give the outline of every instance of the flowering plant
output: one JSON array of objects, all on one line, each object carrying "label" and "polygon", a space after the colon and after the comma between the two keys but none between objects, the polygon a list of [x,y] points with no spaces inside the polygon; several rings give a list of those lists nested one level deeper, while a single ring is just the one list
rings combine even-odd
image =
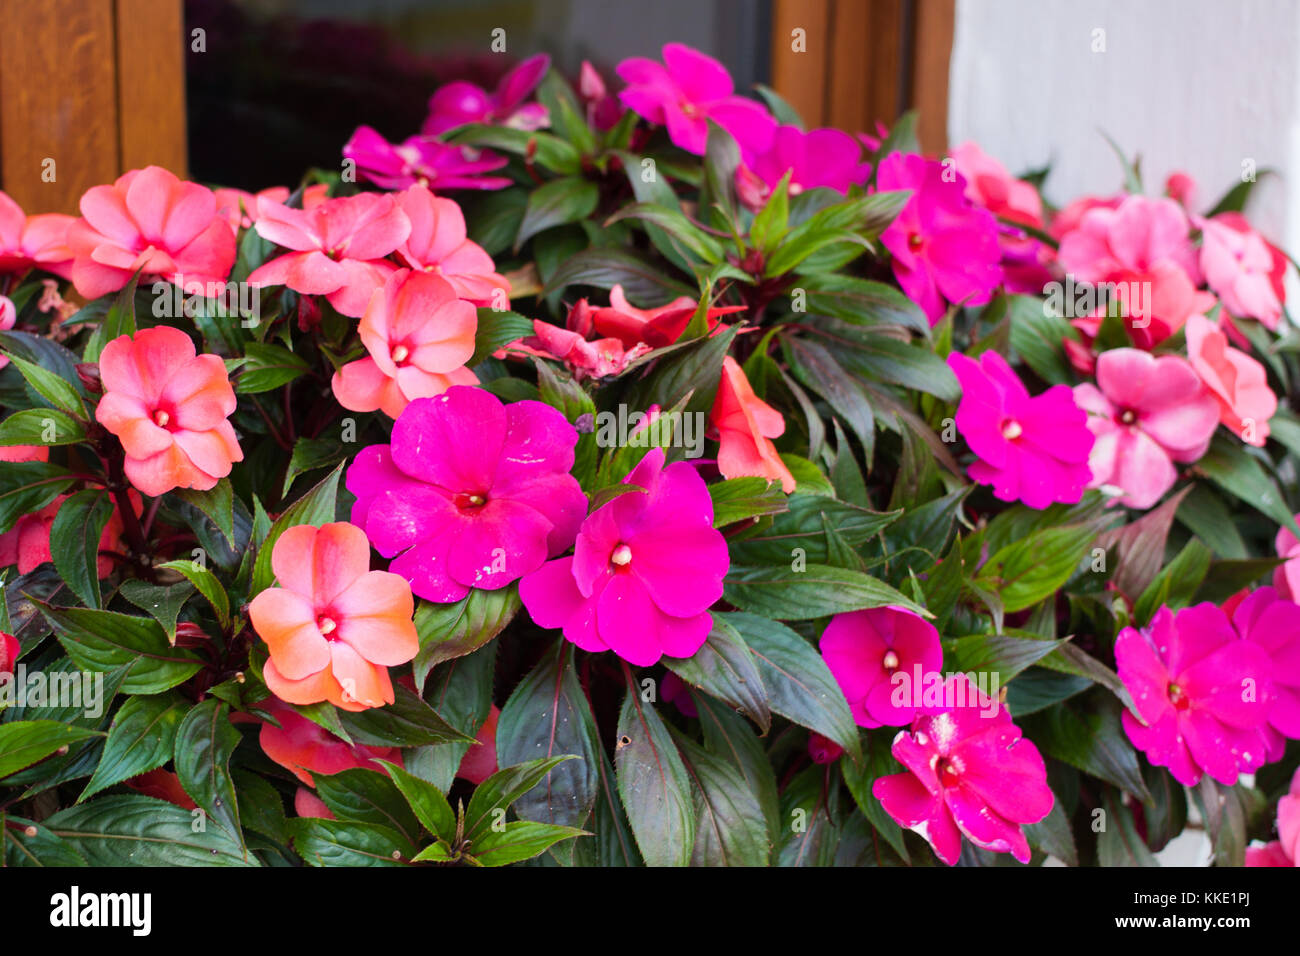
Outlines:
[{"label": "flowering plant", "polygon": [[1198,811],[1216,864],[1294,865],[1300,729],[1300,424],[1294,401],[1299,365],[1282,282],[1291,262],[1242,216],[1249,182],[1201,211],[1182,175],[1153,198],[1127,163],[1125,191],[1056,208],[972,143],[935,158],[918,148],[909,115],[887,131],[809,130],[770,89],[748,97],[710,57],[671,43],[659,59],[627,59],[610,78],[585,63],[575,89],[541,56],[522,63],[491,92],[465,81],[434,91],[424,128],[398,144],[363,126],[343,148],[343,167],[256,194],[204,187],[152,166],[86,192],[79,217],[28,215],[0,193],[0,575],[0,823],[6,864],[653,865],[1149,864]]}]

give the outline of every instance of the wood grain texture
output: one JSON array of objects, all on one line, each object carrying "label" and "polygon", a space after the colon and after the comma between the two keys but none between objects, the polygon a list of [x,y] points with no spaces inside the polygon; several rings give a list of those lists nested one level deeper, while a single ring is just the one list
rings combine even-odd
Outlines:
[{"label": "wood grain texture", "polygon": [[946,151],[949,98],[949,78],[952,55],[955,15],[955,0],[916,0],[916,10],[911,103],[919,112],[917,131],[922,148],[937,155]]},{"label": "wood grain texture", "polygon": [[180,0],[116,0],[117,92],[120,123],[120,163],[123,171],[152,164],[162,166],[182,177],[186,177],[187,159],[184,55],[187,43]]},{"label": "wood grain texture", "polygon": [[[774,89],[790,103],[800,115],[809,129],[827,123],[830,50],[828,44],[828,31],[832,0],[773,0],[771,64]],[[795,29],[804,29],[805,52],[793,52],[792,35]]]}]

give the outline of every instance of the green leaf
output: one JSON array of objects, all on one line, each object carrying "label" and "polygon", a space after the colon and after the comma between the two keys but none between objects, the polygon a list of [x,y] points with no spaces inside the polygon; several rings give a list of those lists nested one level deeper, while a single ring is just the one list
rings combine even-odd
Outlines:
[{"label": "green leaf", "polygon": [[114,513],[114,502],[102,488],[78,492],[67,499],[60,506],[50,528],[50,552],[56,569],[70,588],[90,607],[99,608],[101,603],[98,568],[99,544],[104,529]]},{"label": "green leaf", "polygon": [[1080,712],[1068,705],[1057,706],[1023,718],[1021,724],[1026,736],[1032,739],[1043,753],[1121,788],[1145,802],[1151,800],[1140,771],[1136,752],[1122,729],[1119,705],[1111,699],[1111,703],[1088,712]]},{"label": "green leaf", "polygon": [[87,861],[66,842],[42,825],[25,818],[0,814],[0,859],[6,867],[87,867]]},{"label": "green leaf", "polygon": [[272,584],[275,576],[271,566],[272,551],[281,534],[289,527],[305,524],[317,527],[335,520],[337,504],[338,483],[345,464],[341,463],[331,473],[281,514],[272,525],[267,537],[261,544],[254,564],[253,577],[249,595],[250,599]]},{"label": "green leaf", "polygon": [[828,558],[824,527],[828,522],[851,547],[859,547],[900,519],[902,511],[878,512],[823,495],[797,492],[787,498],[788,512],[776,515],[769,527],[731,539],[730,548],[733,562],[747,565],[788,564],[799,555],[795,549],[801,549],[806,560],[825,564]]},{"label": "green leaf", "polygon": [[359,712],[343,712],[340,716],[341,722],[349,735],[358,742],[373,746],[419,746],[460,741],[474,740],[448,724],[420,697],[401,684],[394,682],[395,702],[382,708],[372,708]]},{"label": "green leaf", "polygon": [[175,768],[182,787],[213,821],[232,835],[243,846],[243,839],[237,796],[229,768],[230,756],[243,738],[228,719],[228,705],[213,696],[191,708],[178,729],[175,742]]},{"label": "green leaf", "polygon": [[86,788],[78,799],[79,804],[102,790],[135,776],[160,767],[172,759],[176,733],[190,704],[175,693],[149,696],[130,696],[114,715],[101,758]]},{"label": "green leaf", "polygon": [[433,835],[447,841],[454,839],[456,831],[456,817],[445,795],[432,784],[387,761],[379,760],[387,770],[393,783],[404,798],[420,823]]},{"label": "green leaf", "polygon": [[1013,348],[1039,377],[1049,384],[1070,384],[1075,377],[1065,354],[1062,343],[1068,340],[1078,341],[1078,334],[1065,318],[1049,313],[1043,300],[1036,296],[1008,295],[1008,314],[1010,321],[1010,341]]},{"label": "green leaf", "polygon": [[697,259],[713,264],[722,261],[723,254],[721,245],[687,218],[678,208],[665,206],[655,202],[638,202],[624,205],[604,222],[605,227],[625,219],[634,219],[656,226],[668,237],[668,241],[676,243],[690,252]]},{"label": "green leaf", "polygon": [[779,815],[779,802],[775,772],[761,741],[751,724],[720,702],[703,694],[692,692],[692,698],[696,705],[706,748],[711,754],[732,764],[744,779],[746,788],[756,795],[765,820],[767,843],[774,844],[781,826]]},{"label": "green leaf", "polygon": [[770,726],[768,695],[753,655],[738,631],[725,620],[715,616],[711,631],[702,647],[690,658],[663,657],[664,665],[688,683],[726,702],[752,719],[766,733]]},{"label": "green leaf", "polygon": [[50,720],[30,720],[0,724],[0,779],[49,756],[62,748],[99,734],[95,731],[87,728],[70,726],[61,722]]},{"label": "green leaf", "polygon": [[413,663],[417,683],[422,685],[430,670],[439,663],[472,653],[497,636],[514,618],[521,606],[516,585],[492,591],[475,588],[461,601],[445,604],[422,601],[415,613],[414,620],[421,647]]},{"label": "green leaf", "polygon": [[910,858],[903,836],[902,828],[895,822],[872,792],[872,786],[879,777],[903,772],[903,768],[891,754],[891,744],[894,734],[890,727],[866,733],[867,743],[864,760],[856,764],[846,756],[839,761],[842,775],[853,798],[876,832],[907,862]]},{"label": "green leaf", "polygon": [[904,607],[926,617],[932,616],[927,610],[884,582],[860,572],[809,562],[798,571],[786,566],[744,566],[732,565],[724,582],[724,596],[727,601],[743,610],[780,620],[807,620],[849,611],[889,605]]},{"label": "green leaf", "polygon": [[224,628],[230,624],[229,597],[224,587],[212,572],[197,566],[193,561],[176,560],[157,565],[157,570],[174,572],[182,575],[195,586],[212,607],[216,614],[220,625]]},{"label": "green leaf", "polygon": [[283,347],[267,343],[249,341],[244,348],[247,360],[235,381],[235,391],[240,394],[258,394],[273,390],[293,381],[310,371],[310,366],[304,358]]},{"label": "green leaf", "polygon": [[1175,610],[1190,605],[1211,565],[1212,553],[1198,538],[1191,538],[1175,558],[1165,566],[1142,593],[1134,605],[1133,622],[1144,627],[1163,605]]},{"label": "green leaf", "polygon": [[762,516],[778,514],[788,510],[788,500],[779,483],[765,478],[751,476],[724,480],[708,485],[714,512],[713,526],[719,528],[748,519],[756,520]]},{"label": "green leaf", "polygon": [[692,295],[695,290],[680,281],[665,274],[651,262],[629,251],[615,248],[590,248],[570,257],[551,277],[544,290],[544,294],[559,292],[571,285],[586,285],[601,289],[611,289],[620,283],[632,304],[640,306],[656,305],[681,295]]},{"label": "green leaf", "polygon": [[136,313],[136,300],[139,278],[138,270],[119,292],[105,314],[104,318],[92,334],[84,352],[82,361],[86,363],[97,363],[105,345],[123,335],[133,335],[137,332]]},{"label": "green leaf", "polygon": [[53,372],[12,352],[5,334],[0,332],[0,348],[6,349],[13,364],[31,387],[54,407],[75,418],[84,419],[86,414],[84,404],[79,394],[73,385]]},{"label": "green leaf", "polygon": [[1097,864],[1104,867],[1151,867],[1160,865],[1136,830],[1133,810],[1122,802],[1119,792],[1112,788],[1105,788],[1102,797],[1105,825],[1097,835]]},{"label": "green leaf", "polygon": [[471,846],[472,855],[478,864],[489,867],[498,867],[536,857],[561,840],[590,835],[581,829],[529,821],[515,821],[506,824],[500,831],[490,830],[481,836],[477,843]]},{"label": "green leaf", "polygon": [[313,773],[317,794],[339,820],[379,824],[394,829],[414,843],[421,835],[420,826],[406,799],[394,780],[377,771],[361,768],[349,768],[333,774]]},{"label": "green leaf", "polygon": [[325,820],[317,818],[295,818],[287,821],[295,850],[309,866],[343,866],[354,867],[401,866],[403,860],[410,860],[416,856],[416,848],[396,831],[388,827],[370,823]]},{"label": "green leaf", "polygon": [[874,454],[875,424],[873,412],[867,396],[856,378],[846,372],[836,357],[820,344],[803,337],[791,337],[785,340],[786,352],[792,371],[804,385],[821,395],[833,410],[858,437],[863,446],[865,459],[870,462]]},{"label": "green leaf", "polygon": [[491,832],[499,821],[504,822],[504,810],[543,780],[556,765],[574,758],[568,755],[530,760],[522,764],[502,768],[478,785],[471,798],[464,820],[464,836],[473,850],[487,833]]},{"label": "green leaf", "polygon": [[513,245],[516,254],[528,239],[545,229],[586,218],[595,211],[599,198],[599,190],[595,183],[578,176],[560,178],[546,183],[531,192]]},{"label": "green leaf", "polygon": [[956,402],[962,393],[955,375],[945,361],[924,344],[913,344],[908,337],[871,330],[859,329],[835,319],[810,318],[807,327],[834,350],[842,366],[848,371],[870,381],[891,383],[931,394],[945,402]]},{"label": "green leaf", "polygon": [[995,675],[1003,686],[1028,667],[1036,663],[1064,644],[1065,640],[1053,641],[1007,633],[997,634],[978,634],[943,641],[944,663],[948,671],[987,673]]},{"label": "green leaf", "polygon": [[828,273],[805,277],[798,286],[805,291],[805,309],[809,314],[826,316],[861,327],[900,326],[928,337],[931,333],[929,322],[923,311],[910,299],[896,288],[884,283],[836,273]]},{"label": "green leaf", "polygon": [[1047,816],[1036,823],[1026,824],[1024,830],[1027,841],[1033,846],[1045,853],[1054,856],[1068,866],[1079,866],[1078,853],[1070,823],[1062,808],[1060,799],[1056,797]]},{"label": "green leaf", "polygon": [[1079,525],[1044,529],[1005,546],[994,554],[979,572],[975,585],[1000,594],[1006,612],[1011,613],[1030,607],[1057,591],[1072,575],[1084,559],[1097,533],[1093,525]]},{"label": "green leaf", "polygon": [[460,128],[446,136],[447,141],[456,143],[502,150],[525,157],[532,156],[539,165],[552,172],[568,175],[580,171],[582,159],[580,154],[574,146],[557,136],[546,132],[521,130],[510,127],[472,124]]},{"label": "green leaf", "polygon": [[153,585],[138,579],[127,579],[119,587],[119,593],[133,604],[153,617],[165,630],[169,643],[175,644],[178,617],[183,607],[196,590],[192,585],[184,581],[167,586]]},{"label": "green leaf", "polygon": [[675,735],[686,769],[699,794],[696,834],[691,860],[691,866],[730,866],[767,867],[772,849],[763,808],[758,794],[750,788],[743,774],[735,765],[706,751],[680,735]]},{"label": "green leaf", "polygon": [[680,410],[685,414],[696,412],[707,412],[714,402],[722,372],[723,362],[737,330],[733,325],[721,333],[694,342],[660,360],[653,371],[630,390],[627,403],[631,409],[640,411],[656,404],[666,409]]},{"label": "green leaf", "polygon": [[5,462],[0,471],[0,533],[10,530],[16,521],[23,516],[38,512],[71,487],[75,480],[65,468],[48,462]]},{"label": "green leaf", "polygon": [[73,660],[84,670],[108,672],[121,667],[129,668],[121,690],[128,694],[157,694],[176,686],[195,674],[203,664],[191,651],[170,646],[164,630],[155,620],[105,611],[71,607],[63,608],[37,602],[38,607],[51,624],[60,642]]},{"label": "green leaf", "polygon": [[1268,516],[1300,538],[1300,528],[1275,481],[1268,476],[1260,462],[1240,444],[1220,433],[1216,435],[1207,454],[1198,461],[1195,467],[1227,492]]},{"label": "green leaf", "polygon": [[778,184],[773,190],[764,206],[755,217],[750,233],[751,243],[765,254],[777,247],[789,229],[789,201],[788,190],[792,171],[787,170]]},{"label": "green leaf", "polygon": [[770,709],[836,742],[856,761],[862,760],[858,730],[842,691],[818,651],[800,635],[781,624],[747,613],[714,615],[730,624],[747,642],[768,695]]},{"label": "green leaf", "polygon": [[86,436],[83,426],[64,412],[48,408],[32,408],[16,412],[0,423],[0,446],[22,445],[51,446],[74,444],[85,440]]},{"label": "green leaf", "polygon": [[332,466],[348,457],[347,450],[341,442],[333,438],[298,438],[295,443],[286,472],[281,494],[287,495],[295,480],[300,476],[309,472]]},{"label": "green leaf", "polygon": [[495,352],[520,339],[535,335],[534,321],[512,311],[499,311],[486,307],[480,307],[478,311],[478,322],[475,334],[475,353],[467,364],[472,367],[492,357]]},{"label": "green leaf", "polygon": [[228,478],[222,478],[213,488],[206,491],[200,491],[192,489],[179,489],[170,493],[196,508],[206,516],[225,537],[231,545],[235,544],[233,488]]},{"label": "green leaf", "polygon": [[651,866],[688,866],[691,860],[696,837],[697,813],[690,777],[667,729],[653,706],[643,703],[635,689],[630,689],[623,702],[617,726],[615,761],[619,794],[637,844],[646,863]]},{"label": "green leaf", "polygon": [[139,795],[102,797],[61,811],[43,821],[51,832],[60,837],[94,867],[139,866],[259,866],[258,860],[244,852],[239,843],[221,827],[210,827],[196,832],[193,828],[194,817],[191,812],[161,800]]}]

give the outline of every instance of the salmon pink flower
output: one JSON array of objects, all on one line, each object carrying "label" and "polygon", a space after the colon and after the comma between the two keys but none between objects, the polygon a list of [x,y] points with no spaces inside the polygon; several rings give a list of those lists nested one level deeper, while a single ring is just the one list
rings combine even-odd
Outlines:
[{"label": "salmon pink flower", "polygon": [[880,239],[893,255],[892,270],[905,293],[924,310],[932,325],[938,322],[945,310],[945,302],[979,305],[986,303],[1002,279],[997,223],[991,213],[974,205],[965,195],[965,181],[961,174],[951,175],[941,163],[916,154],[892,153],[879,163],[876,183],[881,191],[909,190],[912,194]]},{"label": "salmon pink flower", "polygon": [[1021,826],[1042,820],[1050,812],[1055,800],[1046,780],[1046,766],[1040,753],[1013,722],[1006,708],[981,694],[964,674],[956,674],[944,683],[944,699],[957,705],[917,719],[909,729],[899,732],[892,744],[892,754],[905,766],[905,772],[876,778],[871,791],[895,821],[925,837],[944,864],[955,865],[960,855],[962,835],[985,851],[1008,852],[1021,863],[1028,863],[1031,853]]},{"label": "salmon pink flower", "polygon": [[255,194],[235,188],[219,188],[214,190],[219,215],[226,220],[233,230],[250,228],[258,216],[257,201],[260,196],[277,203],[286,203],[291,196],[291,192],[287,187],[279,186],[264,189]]},{"label": "salmon pink flower", "polygon": [[[62,494],[44,508],[34,513],[20,516],[10,530],[0,535],[0,567],[16,566],[20,574],[28,574],[44,563],[51,561],[50,532],[59,509],[68,496]],[[102,531],[98,546],[98,552],[123,551],[122,537],[124,525],[120,512],[115,509]],[[97,560],[97,573],[101,579],[106,578],[113,570],[113,560],[101,553]],[[143,503],[138,493],[132,490],[127,495],[138,518],[143,510]],[[32,457],[22,460],[45,460],[44,458]]]},{"label": "salmon pink flower", "polygon": [[360,126],[343,148],[344,158],[354,161],[363,178],[385,189],[404,189],[415,184],[442,190],[455,189],[496,190],[512,185],[508,177],[484,176],[507,165],[507,159],[489,151],[442,142],[430,136],[412,136],[400,143],[390,143],[369,126]]},{"label": "salmon pink flower", "polygon": [[1215,323],[1202,316],[1191,316],[1186,327],[1186,337],[1189,361],[1219,405],[1220,422],[1245,442],[1262,447],[1270,433],[1268,422],[1277,409],[1277,398],[1267,384],[1267,375],[1263,365],[1246,353],[1228,345],[1228,337]]},{"label": "salmon pink flower", "polygon": [[336,818],[325,802],[305,787],[299,786],[294,795],[294,812],[298,818],[314,818],[332,820]]},{"label": "salmon pink flower", "polygon": [[1287,265],[1286,256],[1257,233],[1240,213],[1224,213],[1212,218],[1198,221],[1202,231],[1200,262],[1208,285],[1221,299],[1225,308],[1234,316],[1256,318],[1272,330],[1276,330],[1285,298],[1283,281]]},{"label": "salmon pink flower", "polygon": [[432,94],[429,101],[429,113],[421,129],[424,134],[434,136],[461,125],[474,124],[500,125],[529,131],[543,128],[549,124],[548,110],[539,103],[528,104],[524,102],[540,83],[550,66],[550,57],[545,53],[528,58],[505,75],[491,94],[476,84],[465,81],[452,82],[441,87]]},{"label": "salmon pink flower", "polygon": [[[1278,530],[1275,540],[1275,549],[1279,557],[1289,559],[1274,569],[1273,581],[1278,593],[1286,599],[1294,602],[1300,599],[1300,542],[1288,528],[1284,526]],[[1300,513],[1295,518],[1300,522]]]},{"label": "salmon pink flower", "polygon": [[397,574],[369,570],[370,549],[362,529],[340,521],[319,527],[300,525],[289,528],[278,538],[272,553],[272,567],[281,586],[264,590],[250,602],[249,617],[257,634],[266,642],[270,656],[263,673],[269,690],[290,704],[309,704],[327,700],[344,709],[355,711],[392,704],[395,698],[387,668],[411,661],[418,649],[418,639],[412,617],[414,605],[409,585]]},{"label": "salmon pink flower", "polygon": [[267,757],[289,770],[307,787],[316,787],[311,774],[332,775],[348,769],[358,768],[386,772],[379,759],[403,766],[400,748],[349,744],[329,733],[291,707],[273,697],[256,705],[277,722],[262,721],[259,742]]},{"label": "salmon pink flower", "polygon": [[978,458],[969,468],[970,477],[978,483],[992,485],[995,497],[1005,501],[1021,500],[1031,508],[1042,509],[1055,502],[1078,503],[1091,477],[1088,461],[1095,439],[1088,427],[1087,413],[1078,406],[1068,385],[1055,385],[1033,398],[1001,355],[989,349],[977,361],[954,351],[947,360],[962,386],[962,395],[955,417],[957,427]]},{"label": "salmon pink flower", "polygon": [[1167,176],[1165,186],[1165,195],[1179,203],[1186,210],[1190,212],[1195,208],[1198,189],[1196,180],[1184,171],[1174,171]]},{"label": "salmon pink flower", "polygon": [[189,336],[174,327],[158,326],[116,338],[104,347],[99,364],[104,393],[96,410],[96,419],[120,440],[126,453],[125,473],[130,483],[146,495],[158,496],[177,488],[210,489],[231,472],[233,464],[244,458],[228,416],[236,409],[236,399],[221,357],[210,354],[198,355]]},{"label": "salmon pink flower", "polygon": [[415,185],[406,190],[397,200],[411,223],[411,233],[396,252],[411,268],[440,276],[450,283],[458,296],[480,306],[492,306],[494,297],[510,295],[510,282],[496,271],[492,259],[482,247],[467,238],[466,224],[460,206],[452,200],[436,197],[425,186]]},{"label": "salmon pink flower", "polygon": [[197,183],[182,181],[170,172],[155,165],[123,174],[114,184],[91,187],[80,199],[81,218],[67,226],[67,245],[74,257],[70,275],[79,294],[89,300],[123,288],[137,271],[143,276],[160,276],[187,289],[225,282],[236,259],[235,232],[219,213],[213,192]]},{"label": "salmon pink flower", "polygon": [[829,188],[846,195],[851,185],[864,183],[870,172],[870,165],[862,160],[862,147],[858,140],[841,130],[829,128],[816,129],[805,132],[794,126],[783,125],[776,128],[770,148],[754,157],[752,162],[738,167],[736,177],[738,190],[749,207],[756,211],[762,207],[785,175],[790,174],[788,194],[793,197],[808,189]]},{"label": "salmon pink flower", "polygon": [[1288,794],[1278,800],[1276,823],[1278,839],[1262,846],[1254,846],[1246,848],[1245,867],[1300,867],[1300,768],[1292,778]]},{"label": "salmon pink flower", "polygon": [[1000,161],[984,152],[975,142],[967,141],[951,150],[951,155],[957,170],[966,180],[965,193],[967,198],[1001,218],[1038,228],[1043,225],[1042,202],[1038,192],[1031,183],[1014,178]]},{"label": "salmon pink flower", "polygon": [[439,276],[399,269],[372,298],[360,323],[359,334],[369,356],[345,365],[333,376],[332,389],[342,407],[355,411],[381,410],[395,420],[412,399],[440,394],[453,385],[477,385],[477,376],[463,365],[473,355],[477,316],[475,308],[459,297],[451,285]]},{"label": "salmon pink flower", "polygon": [[[942,650],[938,633],[934,626],[911,611],[896,607],[879,607],[834,615],[820,638],[821,653],[847,700],[856,723],[861,727],[877,728],[883,725],[900,726],[910,724],[917,714],[924,675],[939,671],[942,664]],[[913,693],[899,693],[909,687]]]},{"label": "salmon pink flower", "polygon": [[476,785],[480,784],[499,769],[496,748],[496,734],[500,710],[496,705],[492,704],[487,718],[476,734],[476,742],[468,748],[455,775]]},{"label": "salmon pink flower", "polygon": [[754,476],[780,481],[784,492],[788,494],[795,490],[796,480],[771,441],[783,434],[785,426],[781,413],[756,396],[742,368],[731,356],[725,356],[719,386],[710,415],[710,425],[719,442],[718,468],[725,478]]},{"label": "salmon pink flower", "polygon": [[1234,785],[1240,772],[1252,772],[1264,764],[1268,747],[1264,733],[1273,699],[1270,658],[1265,650],[1253,641],[1241,639],[1223,610],[1208,602],[1174,612],[1162,606],[1145,629],[1125,628],[1115,642],[1117,672],[1132,697],[1137,714],[1127,710],[1121,715],[1124,728],[1131,741],[1154,765],[1167,767],[1178,782],[1194,787],[1205,772],[1224,785]]},{"label": "salmon pink flower", "polygon": [[[646,309],[635,308],[627,300],[621,284],[615,284],[610,292],[610,306],[592,308],[591,319],[597,334],[620,339],[625,349],[632,350],[640,343],[653,348],[661,348],[675,343],[687,327],[698,308],[698,303],[687,296],[681,296],[662,306]],[[720,306],[707,309],[706,322],[711,332],[715,329],[721,316],[744,310],[745,306]]]},{"label": "salmon pink flower", "polygon": [[49,446],[7,445],[9,446],[0,446],[0,462],[12,462],[16,463],[32,461],[48,461],[49,453]]},{"label": "salmon pink flower", "polygon": [[708,121],[712,120],[733,136],[746,156],[754,157],[770,148],[777,123],[759,103],[734,94],[734,81],[724,66],[716,60],[694,49],[678,43],[668,43],[662,49],[664,64],[640,57],[625,59],[615,71],[628,85],[620,94],[621,102],[650,122],[667,128],[671,141],[680,148],[696,155],[704,155],[708,131]]},{"label": "salmon pink flower", "polygon": [[1175,355],[1156,356],[1131,347],[1102,352],[1097,361],[1097,386],[1087,382],[1074,387],[1075,402],[1089,413],[1088,426],[1097,438],[1089,458],[1092,480],[1090,487],[1112,486],[1122,491],[1116,502],[1137,509],[1147,509],[1161,498],[1178,477],[1173,462],[1194,462],[1205,454],[1220,417],[1218,404],[1187,361]]},{"label": "salmon pink flower", "polygon": [[20,274],[34,267],[70,279],[73,255],[67,244],[67,230],[76,217],[58,214],[25,215],[17,203],[4,193],[0,191],[0,274]]},{"label": "salmon pink flower", "polygon": [[611,650],[636,666],[650,666],[664,656],[691,658],[705,642],[713,624],[709,608],[722,596],[722,582],[730,563],[725,539],[713,526],[713,506],[706,484],[692,466],[682,461],[665,467],[663,448],[655,448],[625,477],[624,482],[647,490],[626,492],[594,511],[583,523],[576,540],[574,555],[547,563],[521,580],[520,598],[540,627],[562,629],[565,638],[588,652]]},{"label": "salmon pink flower", "polygon": [[1300,739],[1300,605],[1281,597],[1275,588],[1261,586],[1231,610],[1225,602],[1223,610],[1232,616],[1233,625],[1244,640],[1256,643],[1267,653],[1272,663],[1273,702],[1268,714],[1268,725],[1264,730],[1270,762],[1282,758],[1286,739]]},{"label": "salmon pink flower", "polygon": [[410,221],[392,196],[362,193],[350,197],[329,199],[310,210],[293,209],[263,197],[258,199],[258,217],[254,227],[261,237],[291,251],[261,265],[247,279],[254,287],[283,285],[305,295],[324,295],[339,313],[353,317],[361,317],[372,295],[396,268],[384,259],[410,235]]},{"label": "salmon pink flower", "polygon": [[392,559],[390,570],[408,580],[416,594],[434,602],[458,602],[473,588],[497,590],[541,566],[547,558],[568,549],[587,510],[587,499],[571,473],[578,434],[559,411],[538,401],[523,401],[505,405],[488,391],[456,385],[439,396],[413,400],[394,423],[391,445],[373,445],[360,452],[347,473],[346,486],[357,497],[352,516],[381,554]]}]

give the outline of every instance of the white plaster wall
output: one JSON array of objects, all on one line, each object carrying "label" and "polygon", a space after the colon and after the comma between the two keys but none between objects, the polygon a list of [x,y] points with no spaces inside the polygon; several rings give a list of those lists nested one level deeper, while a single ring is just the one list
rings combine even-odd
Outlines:
[{"label": "white plaster wall", "polygon": [[[1085,193],[1110,193],[1121,185],[1118,162],[1098,130],[1106,130],[1129,155],[1141,154],[1145,191],[1158,195],[1169,172],[1182,169],[1198,180],[1201,211],[1241,178],[1243,159],[1278,170],[1281,179],[1262,179],[1248,212],[1262,231],[1291,250],[1300,250],[1300,4],[1293,0],[958,0],[950,84],[949,137],[953,144],[972,138],[1016,173],[1052,163],[1044,194],[1057,205]],[[1093,52],[1094,30],[1105,30],[1105,52]]]}]

